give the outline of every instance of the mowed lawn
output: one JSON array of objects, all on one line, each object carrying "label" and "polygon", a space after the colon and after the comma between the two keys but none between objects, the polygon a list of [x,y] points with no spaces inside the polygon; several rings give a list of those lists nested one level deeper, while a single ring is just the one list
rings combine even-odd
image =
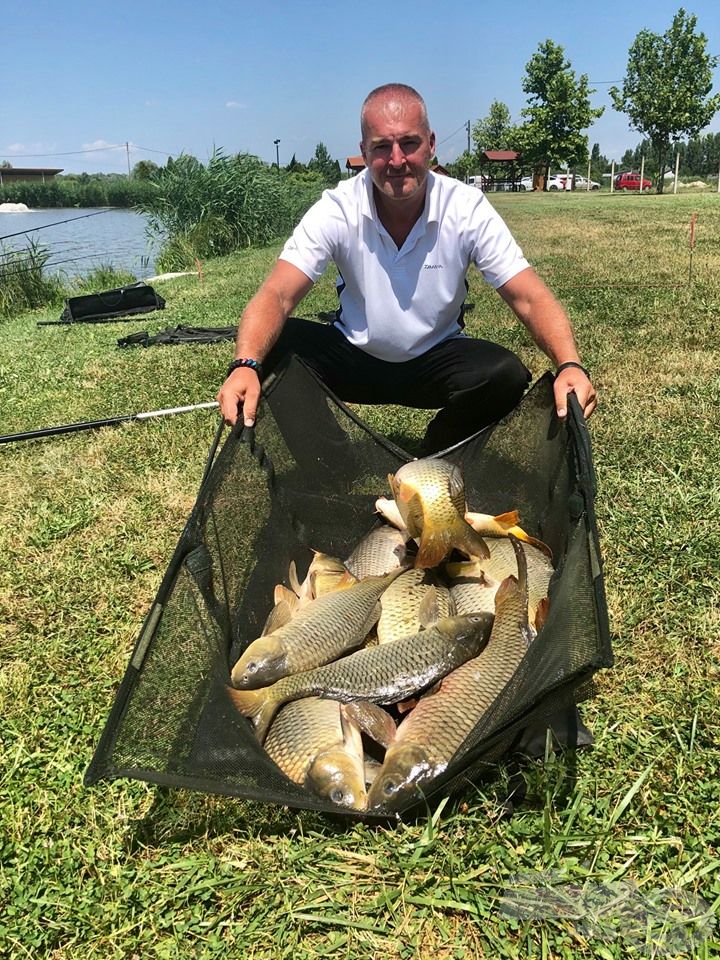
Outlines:
[{"label": "mowed lawn", "polygon": [[[590,427],[599,481],[598,510],[616,666],[598,676],[598,694],[582,711],[596,738],[595,748],[528,767],[526,800],[505,817],[506,774],[438,807],[423,821],[386,828],[328,820],[317,815],[121,780],[84,789],[82,781],[142,623],[193,503],[218,417],[213,411],[0,447],[0,697],[1,761],[0,956],[38,958],[357,958],[710,957],[720,952],[720,933],[713,918],[720,902],[720,683],[720,196],[550,195],[493,197],[533,264],[566,304],[602,401]],[[117,349],[118,336],[180,324],[219,326],[233,323],[279,250],[277,246],[206,263],[202,275],[156,284],[168,303],[165,312],[99,326],[37,327],[36,320],[58,318],[59,308],[0,323],[0,432],[4,433],[213,400],[231,353],[230,345]],[[539,375],[549,366],[493,290],[471,275],[470,332],[507,344]],[[428,414],[388,408],[364,408],[361,413],[375,426],[412,449]],[[335,306],[332,277],[327,275],[297,312],[307,317]],[[697,245],[690,265],[689,224],[695,212]]]}]

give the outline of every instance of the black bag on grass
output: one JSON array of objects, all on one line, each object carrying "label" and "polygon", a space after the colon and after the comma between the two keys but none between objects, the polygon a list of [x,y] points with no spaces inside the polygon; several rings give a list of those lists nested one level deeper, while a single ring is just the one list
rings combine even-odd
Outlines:
[{"label": "black bag on grass", "polygon": [[165,308],[165,300],[157,294],[153,287],[141,282],[129,286],[91,294],[73,297],[66,299],[63,311],[58,323],[97,322],[110,322],[122,316],[150,312]]},{"label": "black bag on grass", "polygon": [[[311,794],[287,778],[260,747],[249,722],[237,712],[227,696],[230,668],[241,651],[261,633],[276,583],[286,581],[289,563],[294,559],[302,576],[309,563],[312,548],[343,558],[374,524],[374,500],[387,491],[387,477],[411,457],[360,421],[297,359],[264,384],[265,398],[255,429],[228,437],[201,485],[200,493],[142,629],[85,781],[124,777],[359,817]],[[555,415],[551,374],[544,375],[506,419],[440,455],[462,466],[469,504],[489,514],[518,508],[524,529],[550,545],[556,562],[547,620],[506,688],[466,741],[444,774],[426,787],[427,801],[458,788],[483,775],[527,730],[588,695],[593,672],[612,663],[601,563],[594,514],[595,481],[586,426],[573,396],[567,423],[560,423]]]}]

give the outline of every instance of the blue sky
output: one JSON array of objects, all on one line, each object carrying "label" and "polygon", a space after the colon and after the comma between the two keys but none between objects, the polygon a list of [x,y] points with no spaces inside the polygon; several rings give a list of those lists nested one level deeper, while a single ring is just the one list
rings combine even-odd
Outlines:
[{"label": "blue sky", "polygon": [[[270,161],[275,159],[274,139],[279,138],[280,163],[308,160],[320,140],[339,160],[358,152],[360,103],[370,88],[390,80],[411,83],[426,97],[441,161],[453,160],[466,146],[465,123],[485,116],[494,98],[506,102],[516,120],[526,101],[520,85],[526,62],[547,37],[562,45],[577,74],[586,73],[596,90],[592,102],[607,109],[588,134],[612,160],[641,140],[622,115],[611,109],[607,88],[624,77],[628,49],[640,28],[663,34],[679,6],[677,2],[576,4],[540,4],[519,0],[507,5],[434,0],[413,0],[408,4],[301,2],[205,0],[177,0],[173,5],[127,0],[120,4],[35,0],[27,4],[10,3],[3,9],[0,66],[0,157],[18,166],[57,166],[69,171],[126,171],[126,149],[106,149],[108,145],[131,143],[131,163],[186,151],[205,160],[215,145],[229,152],[248,151]],[[720,54],[720,2],[702,0],[685,8],[696,15],[712,54]],[[707,130],[720,131],[720,114]],[[57,154],[83,150],[91,152],[66,156]],[[720,89],[720,69],[713,91]]]}]

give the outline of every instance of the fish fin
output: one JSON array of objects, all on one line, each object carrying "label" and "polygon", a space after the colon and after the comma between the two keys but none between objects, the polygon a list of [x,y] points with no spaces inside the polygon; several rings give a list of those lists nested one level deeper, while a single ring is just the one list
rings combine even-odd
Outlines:
[{"label": "fish fin", "polygon": [[519,521],[519,512],[516,510],[512,510],[494,516],[493,520],[501,526],[504,527],[512,527],[518,525]]},{"label": "fish fin", "polygon": [[550,547],[542,541],[532,536],[527,535],[523,538],[530,545],[536,548],[546,555],[551,562],[553,559],[553,554]]},{"label": "fish fin", "polygon": [[490,552],[485,541],[467,522],[463,520],[457,536],[457,538],[453,538],[453,545],[469,556],[481,559],[490,559]]},{"label": "fish fin", "polygon": [[289,566],[288,577],[291,588],[295,594],[299,597],[302,589],[297,573],[297,568],[294,560],[292,560]]},{"label": "fish fin", "polygon": [[248,717],[253,722],[258,740],[263,743],[271,722],[279,706],[278,702],[269,697],[267,687],[254,690],[238,690],[227,686],[228,694],[234,705],[242,715]]},{"label": "fish fin", "polygon": [[396,724],[390,714],[379,705],[365,701],[353,701],[353,702],[341,704],[340,711],[343,722],[350,721],[373,740],[387,749],[395,738]]},{"label": "fish fin", "polygon": [[398,484],[395,478],[395,474],[389,473],[387,476],[389,486],[395,500],[397,500]]},{"label": "fish fin", "polygon": [[466,510],[465,488],[464,481],[461,469],[457,465],[453,465],[448,477],[448,491],[450,499],[458,513],[463,516]]},{"label": "fish fin", "polygon": [[421,535],[419,547],[415,560],[415,568],[423,568],[427,569],[435,567],[439,565],[448,553],[450,549],[450,545],[444,532],[437,534]]},{"label": "fish fin", "polygon": [[282,584],[277,584],[274,589],[274,602],[276,605],[282,601],[286,601],[293,610],[297,607],[298,601],[297,595],[290,589]]},{"label": "fish fin", "polygon": [[427,590],[420,604],[418,611],[418,620],[422,628],[427,629],[436,623],[440,617],[437,595],[437,591],[435,585],[430,585]]},{"label": "fish fin", "polygon": [[[278,602],[272,609],[265,622],[261,636],[270,634],[281,627],[285,625],[292,619],[293,611],[288,601],[283,599]],[[295,598],[296,603],[298,598]]]},{"label": "fish fin", "polygon": [[509,538],[513,546],[518,567],[518,583],[521,593],[527,598],[528,589],[527,562],[525,551],[518,539],[510,533]]},{"label": "fish fin", "polygon": [[515,597],[518,592],[518,581],[516,577],[511,574],[502,581],[495,595],[496,617],[497,619],[497,610],[507,601]]},{"label": "fish fin", "polygon": [[418,702],[418,698],[408,698],[408,699],[401,701],[396,704],[396,708],[400,714],[404,714],[409,712],[416,706]]},{"label": "fish fin", "polygon": [[546,621],[549,610],[549,598],[546,596],[541,599],[537,605],[534,624],[535,629],[539,634]]},{"label": "fish fin", "polygon": [[414,538],[422,536],[424,524],[424,518],[422,502],[420,498],[417,494],[413,494],[410,498],[407,504],[406,528],[410,537]]}]

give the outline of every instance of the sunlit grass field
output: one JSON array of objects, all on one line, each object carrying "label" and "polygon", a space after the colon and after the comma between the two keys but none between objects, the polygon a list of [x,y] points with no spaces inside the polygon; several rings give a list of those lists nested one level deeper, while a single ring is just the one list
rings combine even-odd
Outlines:
[{"label": "sunlit grass field", "polygon": [[[0,444],[0,824],[0,956],[41,958],[371,958],[375,959],[710,957],[720,955],[720,933],[713,919],[720,903],[720,471],[720,196],[554,196],[493,197],[532,263],[566,304],[601,400],[590,426],[600,487],[597,504],[616,666],[598,677],[598,695],[582,707],[596,746],[575,756],[554,756],[525,770],[527,797],[510,819],[504,816],[507,772],[407,824],[385,829],[328,820],[316,815],[122,780],[84,789],[82,781],[142,623],[195,498],[218,418],[213,411],[36,441]],[[165,311],[112,324],[36,327],[60,311],[30,314],[0,323],[0,430],[2,434],[213,400],[231,354],[230,344],[120,350],[115,341],[128,333],[184,324],[222,327],[234,321],[278,253],[276,247],[204,263],[203,275],[155,284],[168,303]],[[548,366],[495,292],[471,275],[469,330],[514,348],[537,376]],[[371,425],[412,445],[424,428],[426,412],[364,407]],[[306,317],[335,307],[332,277],[328,274],[297,311]],[[689,226],[695,212],[697,244],[690,261]]]}]

